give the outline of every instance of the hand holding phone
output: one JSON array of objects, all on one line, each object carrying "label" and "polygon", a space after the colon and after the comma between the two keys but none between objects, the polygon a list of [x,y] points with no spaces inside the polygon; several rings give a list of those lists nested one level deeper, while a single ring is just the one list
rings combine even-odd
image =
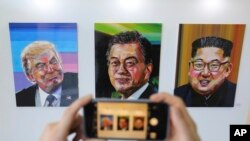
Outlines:
[{"label": "hand holding phone", "polygon": [[161,140],[166,138],[166,134],[168,129],[168,116],[169,110],[168,106],[164,103],[154,103],[148,100],[140,100],[134,101],[124,100],[102,99],[96,99],[84,107],[84,121],[85,133],[87,137],[92,138],[117,139],[134,139],[157,140]]}]

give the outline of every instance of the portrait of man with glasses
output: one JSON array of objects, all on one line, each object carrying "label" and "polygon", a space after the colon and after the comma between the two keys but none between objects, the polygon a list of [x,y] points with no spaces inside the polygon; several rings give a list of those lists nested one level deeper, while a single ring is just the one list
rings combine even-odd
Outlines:
[{"label": "portrait of man with glasses", "polygon": [[183,85],[178,87],[174,89],[174,94],[182,98],[188,107],[234,107],[234,101],[236,88],[236,84],[235,84],[227,79],[231,72],[233,67],[233,65],[230,61],[231,52],[233,45],[232,41],[223,38],[211,36],[207,37],[203,37],[195,40],[192,44],[192,49],[191,58],[189,62],[189,69],[188,74],[189,80],[188,84]]}]

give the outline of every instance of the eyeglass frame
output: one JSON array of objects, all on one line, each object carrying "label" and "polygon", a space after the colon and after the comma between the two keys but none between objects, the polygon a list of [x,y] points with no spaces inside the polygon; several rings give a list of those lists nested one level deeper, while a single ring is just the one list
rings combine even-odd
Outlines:
[{"label": "eyeglass frame", "polygon": [[[196,59],[198,60],[190,60],[190,63],[192,63],[192,65],[194,69],[194,70],[199,71],[204,71],[205,67],[207,66],[209,67],[207,67],[210,72],[218,72],[220,70],[221,66],[225,64],[230,63],[230,61],[220,62],[220,61],[216,59],[217,60],[213,60],[207,63],[205,62],[201,59]],[[217,70],[216,71],[212,70],[211,70],[210,66],[212,65],[209,65],[213,62],[218,62],[219,65]],[[194,66],[194,62],[198,62],[196,61],[204,63],[203,64],[203,68],[202,69],[198,69]]]}]

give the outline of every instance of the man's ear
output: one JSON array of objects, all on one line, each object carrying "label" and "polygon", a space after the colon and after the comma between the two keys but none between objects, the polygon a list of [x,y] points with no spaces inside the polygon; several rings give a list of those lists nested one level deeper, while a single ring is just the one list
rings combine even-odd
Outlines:
[{"label": "man's ear", "polygon": [[148,80],[149,79],[153,69],[153,64],[151,63],[147,64],[146,65],[146,73],[145,78]]},{"label": "man's ear", "polygon": [[232,70],[233,66],[233,64],[232,63],[228,63],[227,67],[226,65],[225,74],[227,78],[230,74]]},{"label": "man's ear", "polygon": [[189,61],[188,72],[188,76],[190,76],[190,71],[191,61]]}]

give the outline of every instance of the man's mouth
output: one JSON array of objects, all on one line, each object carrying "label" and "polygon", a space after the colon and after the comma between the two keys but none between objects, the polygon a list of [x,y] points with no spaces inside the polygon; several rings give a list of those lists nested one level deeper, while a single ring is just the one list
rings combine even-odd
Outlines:
[{"label": "man's mouth", "polygon": [[209,86],[208,85],[210,82],[210,80],[200,80],[200,85],[203,87]]},{"label": "man's mouth", "polygon": [[48,78],[47,80],[50,82],[52,81],[56,81],[57,79],[56,75],[55,77]]},{"label": "man's mouth", "polygon": [[130,78],[116,78],[115,80],[120,84],[124,84],[128,83],[129,79]]}]

